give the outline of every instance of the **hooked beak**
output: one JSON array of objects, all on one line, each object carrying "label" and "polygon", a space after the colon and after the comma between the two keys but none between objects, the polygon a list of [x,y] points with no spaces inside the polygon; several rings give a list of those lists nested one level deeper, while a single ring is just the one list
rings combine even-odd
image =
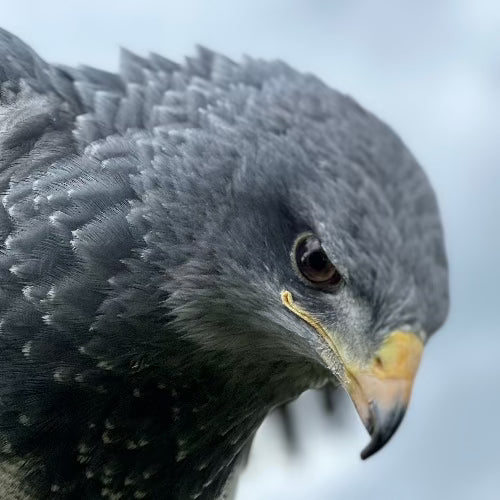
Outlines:
[{"label": "hooked beak", "polygon": [[290,292],[285,290],[281,294],[282,303],[291,311],[313,327],[339,359],[343,362],[346,373],[343,384],[350,396],[366,428],[371,436],[371,441],[361,454],[362,459],[368,458],[384,446],[398,428],[403,418],[410,400],[413,383],[420,361],[423,349],[423,342],[416,333],[401,331],[394,331],[388,335],[370,362],[359,365],[355,363],[346,363],[333,341],[331,334],[314,318],[310,314],[295,303]]},{"label": "hooked beak", "polygon": [[399,426],[404,416],[410,399],[413,383],[418,367],[423,349],[423,342],[415,333],[395,331],[388,336],[368,366],[347,366],[347,379],[345,386],[366,428],[371,436],[371,441],[361,453],[361,458],[366,459],[383,447],[395,432]]}]

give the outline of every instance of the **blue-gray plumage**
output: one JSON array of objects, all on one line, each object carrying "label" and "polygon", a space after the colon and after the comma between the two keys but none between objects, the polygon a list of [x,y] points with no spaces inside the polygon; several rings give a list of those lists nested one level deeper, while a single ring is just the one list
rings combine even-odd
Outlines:
[{"label": "blue-gray plumage", "polygon": [[385,125],[346,96],[332,90],[313,76],[299,73],[283,63],[246,59],[240,64],[202,48],[181,66],[155,54],[144,60],[124,50],[118,75],[82,66],[78,69],[49,65],[11,34],[0,30],[0,490],[0,498],[37,499],[146,498],[199,499],[229,496],[235,466],[243,460],[256,430],[269,410],[308,389],[335,379],[348,390],[372,438],[365,457],[382,446],[398,426],[409,396],[422,344],[444,321],[448,306],[447,265],[436,199],[424,173],[398,137]]}]

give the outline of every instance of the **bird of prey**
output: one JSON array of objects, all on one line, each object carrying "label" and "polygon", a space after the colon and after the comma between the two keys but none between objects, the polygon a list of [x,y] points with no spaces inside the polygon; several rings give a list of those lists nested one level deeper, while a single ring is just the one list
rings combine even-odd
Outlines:
[{"label": "bird of prey", "polygon": [[424,344],[445,320],[448,307],[447,265],[440,218],[434,192],[416,160],[393,131],[349,97],[282,63],[245,58],[240,64],[202,47],[181,65],[154,54],[144,59],[124,50],[117,74],[84,66],[73,68],[48,64],[15,36],[0,30],[0,499],[221,499],[233,496],[237,474],[259,425],[273,408],[333,380],[347,390],[372,439],[361,455],[366,458],[382,447],[401,423]]}]

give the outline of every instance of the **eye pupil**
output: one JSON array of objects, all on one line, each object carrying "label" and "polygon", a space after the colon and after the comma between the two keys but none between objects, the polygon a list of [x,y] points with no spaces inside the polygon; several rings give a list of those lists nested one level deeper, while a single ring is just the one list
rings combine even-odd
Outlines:
[{"label": "eye pupil", "polygon": [[313,235],[308,235],[303,238],[299,239],[295,247],[295,257],[297,269],[303,277],[309,282],[317,286],[327,287],[337,285],[342,281],[342,277],[335,267],[330,261],[327,255],[321,245],[321,243],[317,237]]},{"label": "eye pupil", "polygon": [[311,268],[316,271],[322,271],[328,266],[329,262],[327,256],[321,251],[314,251],[309,255],[308,259],[308,263]]}]

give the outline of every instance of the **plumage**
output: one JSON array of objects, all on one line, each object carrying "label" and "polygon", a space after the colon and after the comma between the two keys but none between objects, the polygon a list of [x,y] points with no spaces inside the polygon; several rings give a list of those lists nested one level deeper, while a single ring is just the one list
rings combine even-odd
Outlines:
[{"label": "plumage", "polygon": [[[285,287],[312,314],[333,329],[361,357],[371,354],[391,329],[405,325],[430,335],[444,322],[448,302],[446,257],[436,199],[424,174],[398,137],[383,123],[312,75],[302,74],[281,63],[247,59],[237,64],[202,47],[181,65],[154,54],[145,59],[123,50],[118,75],[87,67],[72,68],[50,65],[11,34],[0,30],[0,453],[0,498],[40,499],[47,498],[217,498],[237,464],[244,461],[255,430],[272,408],[341,375],[321,362],[309,327],[283,306],[279,295]],[[300,282],[289,260],[296,235],[309,231],[318,234],[329,256],[348,283],[339,294],[327,295]]]}]

